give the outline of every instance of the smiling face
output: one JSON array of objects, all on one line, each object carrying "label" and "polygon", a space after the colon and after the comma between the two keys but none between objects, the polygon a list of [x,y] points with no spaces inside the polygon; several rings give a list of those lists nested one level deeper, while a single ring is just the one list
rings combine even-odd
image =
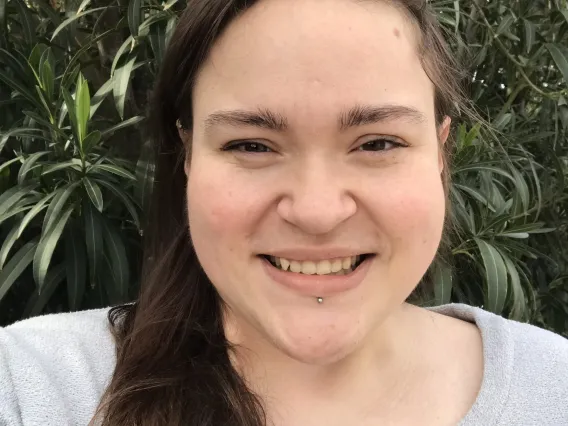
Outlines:
[{"label": "smiling face", "polygon": [[[441,237],[445,207],[441,177],[442,163],[438,140],[447,128],[436,126],[433,88],[416,53],[416,31],[403,12],[383,2],[355,2],[348,0],[262,0],[231,24],[216,44],[198,76],[193,95],[193,127],[191,135],[192,155],[186,166],[189,228],[199,261],[229,309],[231,323],[239,332],[240,342],[251,347],[268,346],[304,362],[324,363],[339,359],[356,349],[390,315],[398,309],[415,287],[434,258]],[[329,275],[341,267],[344,275]]]}]

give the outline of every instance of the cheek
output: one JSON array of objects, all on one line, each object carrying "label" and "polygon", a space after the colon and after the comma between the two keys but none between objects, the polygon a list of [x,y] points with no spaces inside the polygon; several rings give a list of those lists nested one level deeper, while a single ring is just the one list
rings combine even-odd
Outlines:
[{"label": "cheek", "polygon": [[206,158],[199,158],[199,161],[194,161],[189,172],[187,190],[187,204],[188,220],[192,241],[199,259],[206,270],[221,263],[228,265],[234,263],[229,260],[235,260],[235,256],[243,256],[250,252],[250,237],[258,226],[266,207],[266,188],[262,189],[264,180],[258,178],[254,180],[235,171],[234,167],[229,166],[218,161],[210,161]]},{"label": "cheek", "polygon": [[[399,175],[388,188],[383,191],[383,195],[377,203],[377,220],[392,245],[391,250],[396,251],[403,251],[409,256],[419,255],[427,257],[433,257],[441,239],[445,214],[445,197],[442,183],[437,168],[427,167],[419,173],[408,173]],[[420,180],[415,178],[421,176]]]},{"label": "cheek", "polygon": [[187,190],[188,213],[190,226],[196,232],[200,233],[204,231],[221,236],[231,234],[245,226],[248,221],[247,213],[253,208],[254,202],[251,198],[250,192],[236,182],[234,176],[225,176],[220,167],[210,167],[194,164],[189,174]]}]

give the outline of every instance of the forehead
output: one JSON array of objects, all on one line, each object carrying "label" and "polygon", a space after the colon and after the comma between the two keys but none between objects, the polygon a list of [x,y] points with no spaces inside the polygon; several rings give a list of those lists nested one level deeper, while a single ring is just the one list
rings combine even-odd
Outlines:
[{"label": "forehead", "polygon": [[193,98],[195,119],[219,109],[244,108],[268,108],[277,110],[298,120],[324,120],[354,104],[403,104],[418,109],[433,120],[433,87],[424,70],[417,54],[415,28],[401,10],[382,1],[324,0],[263,0],[232,22],[216,43],[198,75]]}]

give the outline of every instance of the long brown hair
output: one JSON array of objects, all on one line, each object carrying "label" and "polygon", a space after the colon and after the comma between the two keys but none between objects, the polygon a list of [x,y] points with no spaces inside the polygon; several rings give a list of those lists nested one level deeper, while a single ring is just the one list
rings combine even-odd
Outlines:
[{"label": "long brown hair", "polygon": [[[110,309],[109,320],[116,340],[117,360],[112,379],[102,399],[93,423],[109,426],[125,425],[148,426],[182,425],[187,426],[264,426],[267,420],[260,399],[251,392],[230,361],[231,347],[225,336],[222,321],[222,301],[200,265],[190,240],[186,212],[184,161],[186,152],[176,128],[176,118],[181,117],[184,127],[190,131],[192,127],[191,96],[196,75],[216,40],[231,21],[255,4],[255,0],[188,0],[161,67],[150,108],[150,126],[155,143],[156,165],[155,183],[145,236],[145,246],[142,289],[137,302]],[[436,119],[440,125],[445,116],[455,116],[457,106],[465,105],[459,83],[462,77],[445,41],[434,14],[424,0],[384,0],[403,10],[416,27],[418,51],[425,70],[434,84]],[[449,176],[447,164],[443,183],[447,189]]]}]

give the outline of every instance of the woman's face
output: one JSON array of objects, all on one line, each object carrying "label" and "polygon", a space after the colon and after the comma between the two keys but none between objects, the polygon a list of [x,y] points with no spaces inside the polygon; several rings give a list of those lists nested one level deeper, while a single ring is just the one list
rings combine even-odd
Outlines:
[{"label": "woman's face", "polygon": [[[192,157],[186,166],[189,228],[200,263],[228,307],[228,318],[238,331],[241,343],[276,348],[295,359],[320,364],[336,360],[350,353],[405,301],[430,265],[441,239],[445,206],[441,179],[442,163],[438,138],[445,139],[445,127],[438,129],[435,122],[433,88],[416,53],[416,33],[405,13],[383,2],[357,2],[346,0],[262,0],[229,26],[198,75],[193,95],[194,127],[191,137]],[[364,261],[351,272],[351,258]],[[347,275],[329,275],[340,267]]]}]

